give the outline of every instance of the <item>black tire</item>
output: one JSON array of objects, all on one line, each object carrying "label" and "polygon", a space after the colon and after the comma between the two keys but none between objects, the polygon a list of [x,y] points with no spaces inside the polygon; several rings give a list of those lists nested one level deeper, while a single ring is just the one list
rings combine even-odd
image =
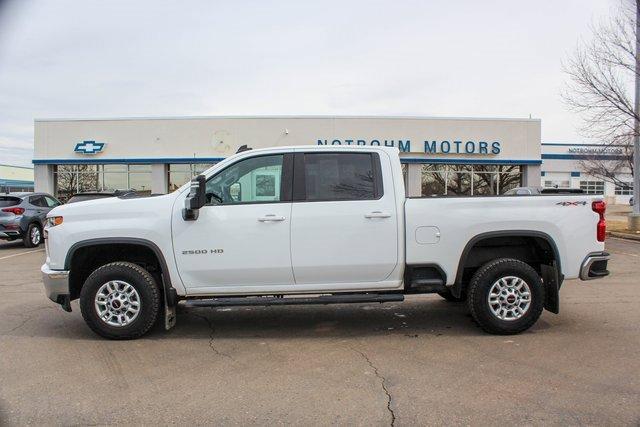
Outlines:
[{"label": "black tire", "polygon": [[[515,259],[501,258],[489,262],[478,269],[469,283],[467,303],[473,318],[480,327],[485,331],[492,334],[507,335],[516,334],[524,331],[531,327],[537,321],[541,314],[544,306],[545,295],[543,283],[539,275],[530,265]],[[491,289],[498,279],[512,276],[523,280],[529,288],[530,300],[529,306],[521,317],[509,320],[500,319],[493,311],[488,300]],[[496,309],[501,306],[493,305]]]},{"label": "black tire", "polygon": [[23,243],[25,247],[29,248],[33,248],[39,246],[42,242],[43,238],[42,229],[39,224],[33,223],[28,226],[26,231],[23,237]]},{"label": "black tire", "polygon": [[466,301],[466,296],[464,292],[462,293],[460,297],[455,297],[449,290],[441,292],[438,292],[438,296],[439,295],[447,301],[450,302],[458,303]]},{"label": "black tire", "polygon": [[[139,265],[128,262],[114,262],[100,267],[93,271],[86,280],[81,290],[80,299],[80,306],[83,318],[89,327],[96,333],[104,338],[122,340],[138,338],[147,333],[156,321],[160,308],[161,299],[159,289],[152,275]],[[139,310],[137,316],[132,319],[130,323],[120,326],[114,326],[109,324],[99,316],[96,306],[96,295],[105,284],[116,280],[124,282],[135,289],[139,302]]]}]

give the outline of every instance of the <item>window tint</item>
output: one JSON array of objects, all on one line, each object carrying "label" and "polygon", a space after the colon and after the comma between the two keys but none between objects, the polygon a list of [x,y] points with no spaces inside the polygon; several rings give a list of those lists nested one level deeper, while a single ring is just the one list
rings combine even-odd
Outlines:
[{"label": "window tint", "polygon": [[44,196],[46,202],[49,208],[50,207],[55,207],[59,205],[61,203],[51,197],[47,196]]},{"label": "window tint", "polygon": [[354,200],[375,199],[374,172],[374,166],[371,153],[305,153],[305,178],[306,200],[311,201]]},{"label": "window tint", "polygon": [[281,200],[281,184],[283,164],[283,155],[273,155],[248,158],[238,162],[228,167],[208,180],[206,187],[207,199],[207,204],[234,204],[264,202],[277,202]]},{"label": "window tint", "polygon": [[6,197],[0,197],[0,207],[4,207],[13,206],[17,205],[21,203],[21,199],[16,197],[8,197],[4,196]]},{"label": "window tint", "polygon": [[42,207],[47,207],[47,204],[43,196],[33,196],[29,198],[29,203],[35,206]]}]

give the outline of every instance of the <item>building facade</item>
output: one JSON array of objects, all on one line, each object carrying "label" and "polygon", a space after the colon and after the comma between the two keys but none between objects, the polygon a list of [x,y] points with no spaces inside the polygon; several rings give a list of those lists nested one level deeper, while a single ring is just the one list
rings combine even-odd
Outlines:
[{"label": "building facade", "polygon": [[[617,145],[578,144],[560,143],[542,143],[542,155],[541,186],[548,188],[568,188],[581,189],[590,194],[602,194],[606,196],[608,203],[615,204],[628,204],[630,199],[633,195],[633,178],[629,168],[624,167],[626,147]],[[589,174],[589,169],[593,170],[593,165],[606,167],[610,170],[618,170],[616,177],[617,183],[606,181],[599,177]]]},{"label": "building facade", "polygon": [[24,192],[33,191],[34,187],[34,168],[0,164],[0,193],[17,192]]},{"label": "building facade", "polygon": [[421,117],[279,117],[206,117],[35,121],[35,181],[37,190],[50,192],[64,200],[74,193],[86,191],[102,191],[131,188],[141,192],[164,193],[172,191],[215,163],[234,153],[243,145],[253,148],[299,145],[375,145],[398,147],[403,165],[408,195],[415,197],[435,195],[496,195],[520,185],[540,185],[541,158],[540,119],[425,118]]}]

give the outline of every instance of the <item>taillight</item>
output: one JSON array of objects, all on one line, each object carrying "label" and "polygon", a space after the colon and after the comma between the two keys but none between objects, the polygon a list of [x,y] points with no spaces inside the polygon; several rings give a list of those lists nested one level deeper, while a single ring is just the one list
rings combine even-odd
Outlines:
[{"label": "taillight", "polygon": [[16,207],[10,207],[6,208],[3,208],[2,211],[12,213],[16,215],[21,215],[23,214],[25,210],[24,208]]},{"label": "taillight", "polygon": [[605,242],[606,228],[606,222],[605,218],[606,204],[604,201],[593,201],[592,204],[592,210],[599,214],[599,220],[596,229],[596,233],[597,241],[601,242]]}]

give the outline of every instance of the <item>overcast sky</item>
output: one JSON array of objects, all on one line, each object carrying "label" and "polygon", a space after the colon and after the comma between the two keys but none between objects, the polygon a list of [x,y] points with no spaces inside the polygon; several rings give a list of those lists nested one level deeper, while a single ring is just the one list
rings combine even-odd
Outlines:
[{"label": "overcast sky", "polygon": [[620,0],[503,0],[271,1],[184,1],[0,0],[0,163],[29,165],[32,157],[34,118],[224,115],[332,114],[498,117],[532,117],[542,119],[542,141],[574,142],[583,140],[577,132],[578,118],[567,111],[559,96],[565,78],[560,61],[573,51],[579,37],[589,37],[589,25],[610,13]]}]

